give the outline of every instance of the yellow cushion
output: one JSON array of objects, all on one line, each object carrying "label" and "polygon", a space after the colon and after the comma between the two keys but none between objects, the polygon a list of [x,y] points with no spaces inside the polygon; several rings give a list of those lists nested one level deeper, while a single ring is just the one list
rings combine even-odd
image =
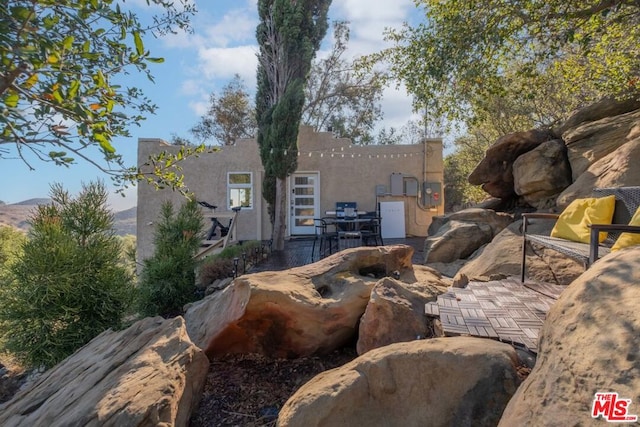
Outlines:
[{"label": "yellow cushion", "polygon": [[[551,237],[556,237],[578,242],[590,243],[590,230],[589,225],[594,224],[611,224],[612,219],[615,207],[615,196],[611,195],[606,197],[577,199],[570,203],[564,211],[560,215],[551,233]],[[605,241],[607,234],[605,231],[599,234],[599,242]]]},{"label": "yellow cushion", "polygon": [[[616,251],[625,247],[636,245],[640,245],[640,234],[634,233],[622,233],[618,238],[612,247],[610,251]],[[640,208],[638,208],[631,219],[628,225],[640,226]]]}]

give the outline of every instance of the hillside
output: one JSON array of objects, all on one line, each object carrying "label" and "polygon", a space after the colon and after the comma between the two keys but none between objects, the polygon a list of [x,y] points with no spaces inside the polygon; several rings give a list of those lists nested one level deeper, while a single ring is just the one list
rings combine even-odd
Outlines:
[{"label": "hillside", "polygon": [[[26,231],[30,228],[27,221],[32,212],[38,204],[45,204],[50,202],[50,199],[38,198],[36,199],[31,199],[12,204],[6,204],[0,203],[0,225],[8,225]],[[116,234],[121,235],[131,234],[136,235],[136,207],[134,207],[123,211],[115,212],[114,215],[115,220],[114,227]]]}]

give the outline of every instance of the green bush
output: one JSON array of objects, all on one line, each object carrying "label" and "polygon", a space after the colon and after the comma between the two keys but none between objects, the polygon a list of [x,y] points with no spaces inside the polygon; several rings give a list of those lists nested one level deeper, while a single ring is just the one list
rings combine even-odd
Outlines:
[{"label": "green bush", "polygon": [[217,258],[209,261],[202,265],[199,270],[199,279],[201,284],[205,287],[214,282],[215,280],[228,278],[233,276],[234,266],[233,260],[228,258]]},{"label": "green bush", "polygon": [[4,274],[10,264],[20,257],[22,245],[25,243],[26,239],[25,233],[19,230],[9,226],[0,225],[0,275]]},{"label": "green bush", "polygon": [[218,279],[222,279],[233,276],[234,264],[232,259],[238,258],[239,262],[238,264],[239,274],[243,272],[244,268],[244,261],[242,255],[246,253],[246,259],[247,269],[255,260],[254,252],[257,248],[262,256],[260,241],[245,241],[240,244],[226,247],[219,253],[206,258],[199,269],[199,279],[202,286],[207,286]]},{"label": "green bush", "polygon": [[49,367],[64,359],[104,330],[120,326],[133,295],[133,278],[121,264],[119,258],[121,251],[120,242],[112,232],[113,216],[106,206],[107,192],[102,182],[84,185],[81,193],[74,199],[59,185],[54,185],[51,192],[52,204],[39,206],[32,215],[28,241],[23,246],[23,254],[10,267],[0,286],[0,329],[3,345],[27,365]]},{"label": "green bush", "polygon": [[161,315],[165,317],[181,314],[184,304],[193,301],[196,295],[195,274],[197,263],[194,256],[200,245],[202,237],[203,218],[200,210],[195,200],[190,200],[181,206],[180,210],[175,215],[172,203],[167,202],[162,205],[160,219],[154,234],[155,251],[151,258],[144,260],[140,280],[139,289],[138,308],[141,315],[148,316]]}]

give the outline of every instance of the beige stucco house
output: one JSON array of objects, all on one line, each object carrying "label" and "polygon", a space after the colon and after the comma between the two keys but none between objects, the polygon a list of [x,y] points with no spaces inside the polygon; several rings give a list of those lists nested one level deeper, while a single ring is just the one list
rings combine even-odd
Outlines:
[{"label": "beige stucco house", "polygon": [[[336,202],[356,202],[358,211],[379,211],[382,217],[382,233],[396,238],[397,233],[416,236],[426,236],[432,216],[443,214],[442,182],[443,178],[442,140],[430,138],[417,145],[381,145],[360,146],[352,145],[349,139],[337,138],[330,132],[314,132],[311,127],[302,126],[298,138],[298,170],[289,178],[287,237],[310,235],[314,233],[313,218],[323,217],[327,211],[335,210]],[[266,201],[262,197],[262,181],[264,172],[255,139],[240,140],[233,146],[223,146],[219,151],[186,159],[182,165],[187,187],[201,200],[218,206],[216,213],[223,215],[231,213],[234,206],[243,206],[237,217],[237,240],[265,240],[272,236]],[[181,194],[168,190],[155,190],[151,185],[139,184],[138,189],[137,228],[138,255],[141,260],[152,255],[153,223],[158,219],[162,202],[171,199],[176,207],[183,202]],[[177,151],[178,147],[172,146],[160,139],[140,138],[138,148],[138,165],[144,164],[149,156],[164,151]]]}]

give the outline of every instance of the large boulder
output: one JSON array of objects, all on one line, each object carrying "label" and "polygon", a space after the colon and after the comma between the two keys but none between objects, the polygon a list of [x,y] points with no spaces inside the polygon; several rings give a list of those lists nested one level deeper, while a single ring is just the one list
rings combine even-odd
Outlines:
[{"label": "large boulder", "polygon": [[640,137],[626,143],[616,150],[594,163],[570,186],[559,195],[556,202],[559,208],[563,208],[576,198],[590,197],[594,188],[630,186],[640,186],[640,168],[638,168],[638,163],[640,159]]},{"label": "large boulder", "polygon": [[597,392],[617,392],[620,399],[631,399],[630,414],[639,414],[640,390],[640,353],[638,347],[638,338],[640,334],[640,247],[636,246],[604,257],[597,262],[566,289],[548,313],[540,335],[539,353],[535,367],[509,403],[499,426],[537,425],[595,425],[591,415],[592,403]]},{"label": "large boulder", "polygon": [[357,351],[360,355],[375,348],[398,342],[411,341],[420,338],[430,337],[432,328],[425,315],[425,304],[437,300],[437,296],[447,291],[448,286],[443,282],[439,274],[432,272],[427,280],[423,280],[411,284],[388,278],[380,280],[373,288],[369,302],[360,322],[357,345]]},{"label": "large boulder", "polygon": [[512,215],[502,212],[497,212],[493,209],[476,207],[462,210],[441,216],[434,216],[428,230],[428,236],[437,234],[440,228],[450,221],[461,221],[475,223],[482,223],[490,226],[493,234],[497,234],[514,220]]},{"label": "large boulder", "polygon": [[284,271],[255,273],[241,276],[223,291],[215,293],[192,305],[185,314],[188,332],[192,340],[211,357],[234,353],[259,353],[271,357],[291,358],[326,353],[342,346],[356,335],[359,320],[368,302],[372,288],[380,278],[393,275],[400,280],[412,283],[417,280],[411,264],[413,248],[405,245],[378,247],[362,247],[343,251],[328,257],[316,263]]},{"label": "large boulder", "polygon": [[555,196],[571,184],[571,168],[567,160],[566,147],[561,140],[546,141],[530,151],[519,156],[513,164],[514,187],[516,194],[522,196],[525,201],[532,206],[541,209],[555,204]]},{"label": "large boulder", "polygon": [[423,340],[394,344],[371,351],[343,366],[320,374],[299,389],[283,406],[278,421],[279,426],[456,426],[496,426],[504,408],[520,382],[516,370],[518,362],[515,350],[509,345],[486,339],[465,337]]},{"label": "large boulder", "polygon": [[481,246],[491,241],[494,236],[492,229],[488,224],[454,220],[446,223],[434,236],[430,236],[425,239],[424,249],[425,257],[425,263],[433,263],[438,262],[445,263],[449,263],[462,258],[466,258],[474,252]]},{"label": "large boulder", "polygon": [[567,130],[563,135],[563,139],[567,147],[569,160],[571,167],[573,181],[577,180],[593,163],[611,153],[624,144],[640,136],[640,109],[629,113],[616,116],[603,118],[597,121],[584,123],[575,128]]},{"label": "large boulder", "polygon": [[483,245],[489,242],[508,225],[513,222],[513,215],[494,211],[490,209],[470,208],[447,215],[435,217],[429,228],[429,235],[424,242],[425,263],[439,263],[448,264],[468,257]]},{"label": "large boulder", "polygon": [[146,318],[121,332],[106,331],[59,364],[45,373],[35,382],[21,391],[11,400],[0,407],[0,425],[5,426],[125,426],[187,426],[191,412],[199,401],[209,368],[209,361],[202,351],[192,344],[186,332],[184,321],[180,316],[174,319]]},{"label": "large boulder", "polygon": [[[454,278],[454,282],[465,276],[470,280],[484,281],[501,279],[508,277],[520,277],[522,250],[522,221],[518,220],[506,228],[500,233],[483,249],[482,253],[466,264],[460,269]],[[527,277],[538,281],[563,285],[567,285],[583,272],[583,266],[575,261],[549,249],[536,247],[535,251],[527,250]],[[528,232],[539,234],[549,234],[555,222],[542,220],[531,223],[528,227]]]},{"label": "large boulder", "polygon": [[554,139],[551,133],[545,130],[531,130],[524,132],[518,132],[506,135],[501,137],[486,151],[485,156],[472,172],[468,178],[469,183],[476,185],[481,185],[484,190],[492,196],[504,199],[514,196],[514,184],[512,166],[514,161],[521,155],[535,148],[543,142]]},{"label": "large boulder", "polygon": [[632,111],[640,109],[640,99],[634,96],[628,99],[620,100],[612,97],[604,98],[597,102],[576,111],[565,121],[556,128],[553,129],[553,134],[559,137],[586,122],[593,122],[608,117],[618,116]]}]

